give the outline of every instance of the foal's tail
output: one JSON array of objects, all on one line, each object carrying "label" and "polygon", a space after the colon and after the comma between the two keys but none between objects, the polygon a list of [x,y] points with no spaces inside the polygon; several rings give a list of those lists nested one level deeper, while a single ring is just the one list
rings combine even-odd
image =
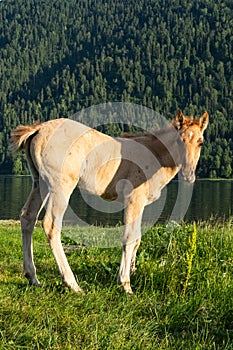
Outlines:
[{"label": "foal's tail", "polygon": [[26,148],[27,142],[34,134],[38,132],[41,127],[41,124],[36,124],[38,125],[27,126],[23,126],[21,125],[11,132],[11,135],[10,142],[12,150],[16,150],[15,151]]},{"label": "foal's tail", "polygon": [[31,126],[27,125],[25,126],[21,125],[11,132],[10,145],[11,151],[15,151],[23,149],[25,150],[27,162],[30,170],[30,172],[34,179],[38,179],[39,174],[37,169],[33,161],[33,158],[30,152],[30,141],[35,134],[40,130],[41,126],[41,124],[36,124]]}]

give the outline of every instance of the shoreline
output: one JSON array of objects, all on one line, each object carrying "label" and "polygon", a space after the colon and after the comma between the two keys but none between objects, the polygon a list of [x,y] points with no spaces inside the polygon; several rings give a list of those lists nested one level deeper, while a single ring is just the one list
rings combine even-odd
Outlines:
[{"label": "shoreline", "polygon": [[[233,216],[231,215],[228,217],[221,217],[217,218],[211,217],[207,219],[203,220],[197,220],[196,223],[197,225],[201,225],[205,224],[210,225],[216,224],[216,226],[219,226],[219,224],[223,225],[231,223],[233,223]],[[20,220],[12,219],[0,219],[0,227],[9,227],[11,226],[20,227]],[[119,225],[111,226],[95,225],[90,225],[91,227],[110,228],[117,228],[118,226]],[[42,221],[38,220],[36,224],[37,227],[42,227]],[[190,222],[182,221],[182,222],[178,224],[192,224],[193,222],[194,221]],[[166,226],[169,222],[164,222],[163,224],[159,223],[158,222],[155,226],[156,228],[157,224]],[[79,225],[78,225],[78,227],[84,227]],[[148,229],[151,226],[149,225]],[[66,225],[63,226],[66,227]]]},{"label": "shoreline", "polygon": [[[227,178],[221,178],[223,177],[215,178],[198,177],[197,176],[196,181],[233,181],[233,177]],[[31,175],[29,174],[8,174],[0,173],[0,177],[31,177]],[[175,178],[175,179],[170,180],[172,181],[180,181]]]}]

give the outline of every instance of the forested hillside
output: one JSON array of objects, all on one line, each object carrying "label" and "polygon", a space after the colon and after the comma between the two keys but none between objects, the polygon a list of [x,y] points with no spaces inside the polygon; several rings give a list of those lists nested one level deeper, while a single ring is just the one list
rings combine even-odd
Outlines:
[{"label": "forested hillside", "polygon": [[11,129],[20,124],[31,123],[38,119],[42,121],[59,117],[69,117],[82,108],[108,101],[129,101],[149,107],[171,119],[180,107],[187,114],[200,115],[206,110],[210,113],[211,122],[206,133],[206,139],[197,175],[204,177],[232,177],[233,129],[233,4],[231,0],[197,0],[193,1],[181,0],[78,0],[2,0],[0,4],[0,173],[21,173],[26,171],[22,156],[12,156],[8,147],[8,141]]}]

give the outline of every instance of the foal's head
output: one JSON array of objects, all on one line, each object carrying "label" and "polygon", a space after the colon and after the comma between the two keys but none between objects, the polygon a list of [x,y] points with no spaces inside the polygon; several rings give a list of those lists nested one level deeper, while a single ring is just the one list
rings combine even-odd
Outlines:
[{"label": "foal's head", "polygon": [[195,119],[192,117],[185,117],[180,109],[177,113],[175,120],[173,120],[173,124],[179,133],[180,138],[184,145],[184,153],[182,156],[182,174],[185,180],[191,183],[195,182],[195,172],[196,168],[200,155],[201,148],[204,142],[203,134],[208,125],[209,119],[208,113],[206,111],[199,119]]}]

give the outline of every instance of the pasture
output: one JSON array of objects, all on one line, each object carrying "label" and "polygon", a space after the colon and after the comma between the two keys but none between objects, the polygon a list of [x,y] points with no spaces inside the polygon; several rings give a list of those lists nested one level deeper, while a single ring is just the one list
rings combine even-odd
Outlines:
[{"label": "pasture", "polygon": [[[168,232],[166,225],[159,225],[149,230],[143,235],[136,264],[137,272],[131,279],[134,295],[126,295],[116,284],[121,252],[121,248],[96,248],[75,246],[71,240],[63,235],[63,243],[68,259],[80,286],[85,291],[85,295],[76,294],[63,286],[50,248],[41,227],[37,227],[34,232],[34,256],[39,278],[42,283],[42,288],[30,287],[22,274],[21,231],[17,224],[0,223],[0,350],[37,349],[89,349],[165,349],[185,349],[233,349],[233,223],[232,219],[219,224],[213,219],[208,222],[199,222],[196,227],[190,224],[180,224],[172,232]],[[95,232],[104,228],[87,227]]]}]

